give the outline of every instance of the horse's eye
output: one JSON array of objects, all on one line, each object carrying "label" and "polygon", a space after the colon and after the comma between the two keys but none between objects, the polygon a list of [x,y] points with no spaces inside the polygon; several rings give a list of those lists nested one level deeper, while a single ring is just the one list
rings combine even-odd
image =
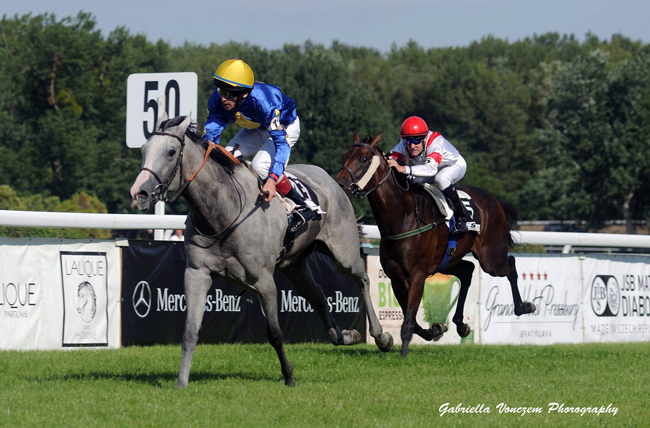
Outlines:
[{"label": "horse's eye", "polygon": [[362,162],[365,163],[368,161],[368,157],[366,156],[365,155],[362,159]]},{"label": "horse's eye", "polygon": [[175,155],[176,151],[177,150],[172,149],[170,151],[169,149],[168,156],[169,157],[173,157]]}]

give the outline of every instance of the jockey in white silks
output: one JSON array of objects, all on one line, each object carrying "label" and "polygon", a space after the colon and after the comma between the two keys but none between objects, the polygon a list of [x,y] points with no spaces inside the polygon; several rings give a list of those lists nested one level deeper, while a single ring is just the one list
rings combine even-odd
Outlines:
[{"label": "jockey in white silks", "polygon": [[394,167],[399,172],[405,174],[414,184],[434,184],[441,189],[446,198],[450,201],[456,220],[455,227],[449,232],[453,234],[467,232],[465,212],[454,185],[465,175],[467,164],[456,148],[438,132],[430,131],[425,121],[419,117],[415,116],[407,118],[402,125],[400,142],[392,150],[388,159],[389,166]]}]

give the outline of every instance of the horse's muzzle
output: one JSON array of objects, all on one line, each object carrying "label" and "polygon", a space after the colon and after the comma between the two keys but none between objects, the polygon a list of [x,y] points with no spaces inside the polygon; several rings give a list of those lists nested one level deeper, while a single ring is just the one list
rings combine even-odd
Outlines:
[{"label": "horse's muzzle", "polygon": [[135,195],[130,195],[132,200],[131,207],[136,210],[144,211],[149,209],[151,199],[149,193],[145,190],[141,190]]}]

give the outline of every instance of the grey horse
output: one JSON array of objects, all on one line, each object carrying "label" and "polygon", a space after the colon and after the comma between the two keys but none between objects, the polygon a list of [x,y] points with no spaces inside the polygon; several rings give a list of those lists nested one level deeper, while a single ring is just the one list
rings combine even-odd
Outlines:
[{"label": "grey horse", "polygon": [[286,169],[317,192],[320,205],[325,212],[319,220],[311,221],[306,229],[297,236],[291,248],[278,263],[288,223],[286,209],[276,197],[269,204],[259,197],[260,189],[257,177],[248,166],[217,149],[208,155],[208,145],[203,142],[189,116],[181,116],[168,120],[165,114],[156,125],[157,131],[142,148],[142,168],[130,191],[133,208],[147,210],[163,197],[166,191],[181,193],[189,206],[184,243],[187,263],[184,278],[184,286],[187,304],[187,314],[183,337],[181,366],[176,386],[184,388],[188,384],[191,360],[197,344],[206,298],[214,276],[253,292],[259,296],[267,322],[267,338],[278,354],[286,386],[295,386],[292,365],[285,355],[283,333],[278,322],[277,291],[273,276],[277,267],[290,279],[296,289],[311,305],[323,321],[334,345],[351,345],[361,341],[358,332],[339,329],[330,313],[324,293],[315,283],[306,265],[306,257],[316,249],[329,255],[341,272],[353,278],[362,293],[372,336],[382,351],[389,351],[393,344],[393,336],[383,331],[374,311],[369,294],[369,282],[359,250],[358,228],[352,206],[346,194],[323,169],[309,165],[294,165]]}]

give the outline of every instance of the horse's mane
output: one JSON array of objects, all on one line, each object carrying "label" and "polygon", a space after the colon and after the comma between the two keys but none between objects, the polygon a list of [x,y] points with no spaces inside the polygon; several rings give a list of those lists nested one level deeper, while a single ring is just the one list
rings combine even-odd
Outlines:
[{"label": "horse's mane", "polygon": [[[197,127],[196,122],[191,122],[187,128],[185,134],[191,141],[207,150],[208,146],[208,142],[203,140],[202,134]],[[232,161],[224,154],[219,150],[214,150],[210,152],[210,157],[225,167],[231,169],[234,165]],[[162,122],[160,126],[160,130],[166,130],[180,125],[185,120],[186,116],[178,116]]]},{"label": "horse's mane", "polygon": [[371,135],[366,135],[361,141],[362,143],[369,144],[373,141],[373,137],[369,136]]}]

